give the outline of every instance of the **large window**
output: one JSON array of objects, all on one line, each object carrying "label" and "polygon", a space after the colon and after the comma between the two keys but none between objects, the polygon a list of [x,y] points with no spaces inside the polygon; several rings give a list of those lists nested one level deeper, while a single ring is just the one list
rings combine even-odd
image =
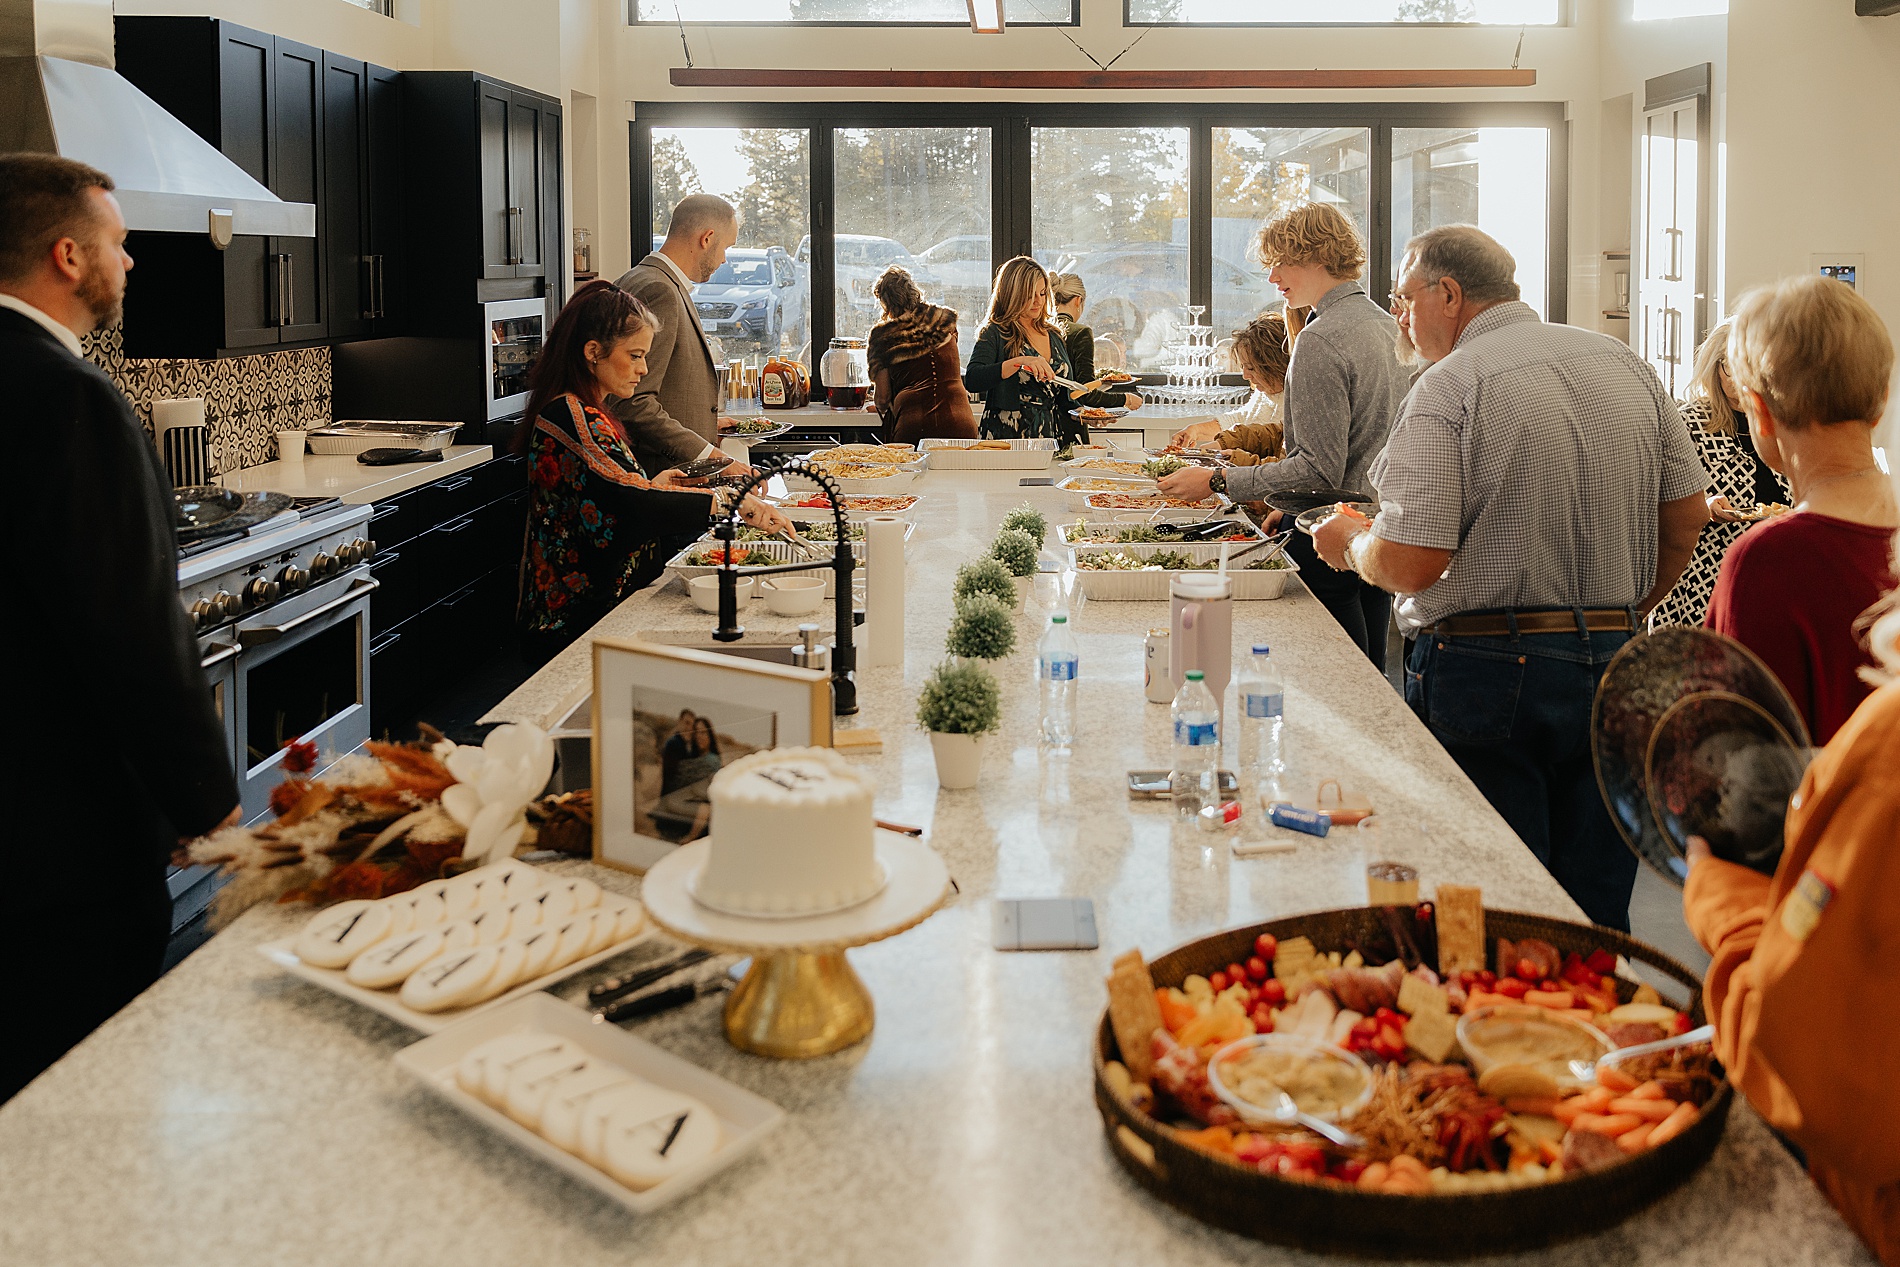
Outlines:
[{"label": "large window", "polygon": [[1082,320],[1115,349],[1103,362],[1152,371],[1168,361],[1166,347],[1175,342],[1189,301],[1188,178],[1189,132],[1184,128],[1041,127],[1033,129],[1031,166],[1032,254],[1051,271],[1079,274],[1088,292]]},{"label": "large window", "polygon": [[1542,128],[1506,127],[1465,129],[1392,129],[1392,263],[1398,268],[1406,239],[1429,228],[1452,223],[1477,224],[1514,254],[1522,299],[1547,317],[1550,313],[1546,281],[1549,265],[1549,130]]},{"label": "large window", "polygon": [[1083,278],[1098,367],[1123,364],[1157,387],[1178,362],[1184,323],[1211,325],[1216,340],[1283,302],[1250,249],[1259,225],[1279,210],[1312,200],[1336,206],[1356,223],[1367,241],[1366,292],[1382,301],[1406,239],[1431,226],[1469,220],[1492,232],[1514,253],[1525,298],[1554,321],[1566,314],[1565,138],[1561,106],[1547,103],[1284,104],[1105,102],[636,103],[630,131],[631,201],[639,255],[664,231],[671,206],[686,192],[727,196],[743,214],[742,234],[727,271],[699,290],[700,314],[729,357],[784,351],[811,362],[835,335],[864,336],[880,314],[871,286],[891,263],[909,269],[927,299],[958,311],[961,352],[967,356],[984,316],[995,267],[1019,253]]},{"label": "large window", "polygon": [[967,357],[986,308],[990,286],[991,133],[989,128],[854,128],[834,131],[834,327],[837,334],[864,337],[881,313],[871,288],[885,268],[897,264],[910,272],[927,300],[958,311],[960,351]]},{"label": "large window", "polygon": [[[858,25],[970,25],[966,0],[630,0],[629,15],[633,22],[723,24],[806,22]],[[1005,0],[1005,18],[1010,25],[1075,24],[1074,0]]]},{"label": "large window", "polygon": [[1125,0],[1126,22],[1133,24],[1283,25],[1444,24],[1555,25],[1563,20],[1562,0],[1323,0],[1322,4],[1309,0]]},{"label": "large window", "polygon": [[1371,133],[1368,128],[1214,128],[1212,132],[1212,321],[1220,338],[1261,314],[1283,308],[1279,292],[1266,279],[1253,257],[1253,242],[1260,224],[1282,209],[1313,201],[1332,203],[1352,218],[1368,241],[1372,240],[1370,173]]},{"label": "large window", "polygon": [[810,337],[810,268],[795,258],[810,226],[810,162],[807,130],[783,128],[653,128],[650,195],[651,245],[656,249],[666,234],[672,207],[685,195],[704,192],[722,196],[740,210],[742,232],[723,265],[692,292],[702,328],[715,342],[714,354],[761,363],[766,356],[783,351],[801,354]]}]

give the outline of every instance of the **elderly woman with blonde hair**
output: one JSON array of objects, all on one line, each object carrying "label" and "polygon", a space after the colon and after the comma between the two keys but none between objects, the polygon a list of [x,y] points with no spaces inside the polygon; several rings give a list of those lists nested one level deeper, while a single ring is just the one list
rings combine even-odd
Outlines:
[{"label": "elderly woman with blonde hair", "polygon": [[[1873,663],[1859,671],[1873,689],[1817,755],[1787,811],[1782,858],[1772,878],[1712,856],[1705,842],[1692,838],[1683,901],[1688,925],[1712,956],[1703,998],[1717,1029],[1715,1048],[1730,1078],[1764,1117],[1803,1151],[1814,1181],[1885,1265],[1900,1267],[1900,1114],[1894,1111],[1893,1071],[1900,1068],[1900,1019],[1876,1003],[1900,993],[1900,865],[1894,826],[1900,819],[1900,593],[1891,589],[1862,619]],[[1885,554],[1899,544],[1892,511],[1900,492],[1860,448],[1881,411],[1895,355],[1884,327],[1867,302],[1837,282],[1813,277],[1754,292],[1739,308],[1729,342],[1733,368],[1765,458],[1790,474],[1802,508],[1786,519],[1797,526],[1826,480],[1886,509],[1882,535]],[[1787,454],[1777,437],[1837,429],[1830,475],[1819,475],[1812,455]],[[1763,593],[1750,601],[1773,605],[1776,595]],[[1830,423],[1828,414],[1843,411],[1854,416]]]}]

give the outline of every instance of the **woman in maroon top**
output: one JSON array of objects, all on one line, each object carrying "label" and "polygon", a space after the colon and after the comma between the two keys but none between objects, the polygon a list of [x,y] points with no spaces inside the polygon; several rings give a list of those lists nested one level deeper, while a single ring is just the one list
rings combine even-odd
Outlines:
[{"label": "woman in maroon top", "polygon": [[1900,521],[1891,484],[1873,456],[1872,435],[1884,409],[1895,354],[1887,331],[1872,307],[1849,286],[1811,276],[1757,289],[1742,298],[1730,333],[1729,359],[1760,458],[1790,482],[1795,512],[1752,529],[1731,547],[1723,561],[1705,624],[1748,645],[1775,672],[1801,710],[1816,746],[1825,744],[1871,690],[1861,671],[1872,666],[1860,618],[1894,585],[1893,534]]}]

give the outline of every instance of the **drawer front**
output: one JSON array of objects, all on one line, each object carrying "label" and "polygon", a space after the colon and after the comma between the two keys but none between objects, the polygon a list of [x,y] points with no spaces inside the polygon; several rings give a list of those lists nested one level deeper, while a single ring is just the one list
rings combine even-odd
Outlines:
[{"label": "drawer front", "polygon": [[372,735],[401,741],[414,737],[401,729],[412,718],[414,710],[431,684],[424,678],[426,647],[422,619],[413,618],[372,635],[370,647],[370,698]]},{"label": "drawer front", "polygon": [[525,455],[500,455],[469,472],[475,479],[472,501],[473,505],[484,505],[526,490],[528,465]]},{"label": "drawer front", "polygon": [[465,514],[442,523],[412,543],[412,566],[420,570],[418,574],[430,594],[440,596],[452,593],[469,584],[493,565],[493,561],[485,557],[488,543],[483,534],[484,519],[476,514]]},{"label": "drawer front", "polygon": [[393,628],[417,613],[432,596],[424,594],[418,577],[411,566],[411,556],[416,543],[410,542],[393,549],[379,548],[370,565],[372,574],[380,585],[371,598],[371,633]]}]

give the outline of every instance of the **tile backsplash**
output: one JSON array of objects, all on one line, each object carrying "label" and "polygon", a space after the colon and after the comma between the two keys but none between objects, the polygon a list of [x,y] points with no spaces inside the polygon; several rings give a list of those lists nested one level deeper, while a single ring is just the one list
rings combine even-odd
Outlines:
[{"label": "tile backsplash", "polygon": [[219,474],[275,459],[276,431],[308,428],[330,422],[332,365],[330,349],[315,348],[209,360],[126,358],[119,326],[114,326],[85,338],[86,353],[128,396],[142,424],[150,433],[152,400],[202,396],[206,403],[207,436],[213,472]]}]

